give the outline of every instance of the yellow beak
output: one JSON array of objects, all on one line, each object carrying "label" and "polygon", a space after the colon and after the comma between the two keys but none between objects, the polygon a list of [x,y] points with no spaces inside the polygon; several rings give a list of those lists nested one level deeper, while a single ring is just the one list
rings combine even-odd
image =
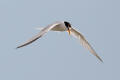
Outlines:
[{"label": "yellow beak", "polygon": [[68,28],[67,32],[68,30],[69,36],[70,34],[70,30]]}]

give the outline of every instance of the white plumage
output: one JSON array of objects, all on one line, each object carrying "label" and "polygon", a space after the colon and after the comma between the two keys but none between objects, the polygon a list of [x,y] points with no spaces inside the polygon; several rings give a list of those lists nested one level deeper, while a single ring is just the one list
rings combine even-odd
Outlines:
[{"label": "white plumage", "polygon": [[75,37],[79,39],[81,44],[82,44],[82,46],[89,50],[89,51],[101,61],[103,62],[101,58],[97,55],[95,51],[84,37],[84,36],[73,28],[72,28],[70,23],[65,21],[60,21],[62,22],[56,22],[52,24],[51,24],[46,27],[42,29],[41,30],[38,34],[27,41],[23,44],[17,47],[18,48],[20,48],[29,44],[35,41],[40,38],[46,33],[49,31],[62,31],[60,32],[64,31],[68,31],[69,33],[70,34]]}]

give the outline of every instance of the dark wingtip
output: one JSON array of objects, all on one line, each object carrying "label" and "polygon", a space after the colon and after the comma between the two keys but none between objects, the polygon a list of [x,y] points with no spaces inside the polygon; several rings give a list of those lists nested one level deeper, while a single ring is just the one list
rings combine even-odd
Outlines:
[{"label": "dark wingtip", "polygon": [[98,59],[103,63],[103,61],[98,55]]},{"label": "dark wingtip", "polygon": [[16,49],[18,49],[22,47],[23,47],[23,45],[21,46],[16,47]]},{"label": "dark wingtip", "polygon": [[17,49],[21,47],[19,47],[14,48]]},{"label": "dark wingtip", "polygon": [[103,64],[104,63],[102,59],[100,60]]}]

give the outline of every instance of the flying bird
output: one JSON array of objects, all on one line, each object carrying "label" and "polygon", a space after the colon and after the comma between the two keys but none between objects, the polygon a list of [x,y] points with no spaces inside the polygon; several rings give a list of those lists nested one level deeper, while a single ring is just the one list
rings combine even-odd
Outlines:
[{"label": "flying bird", "polygon": [[91,53],[95,56],[102,62],[104,61],[99,57],[95,51],[88,42],[85,38],[81,33],[77,31],[73,28],[72,27],[70,23],[66,21],[59,21],[61,22],[56,22],[52,24],[51,24],[46,27],[42,29],[41,30],[38,34],[27,41],[21,45],[16,48],[20,48],[30,44],[31,43],[42,37],[43,35],[49,31],[61,31],[59,32],[67,31],[69,34],[70,36],[70,34],[75,37],[79,39],[81,44],[82,44],[83,47],[90,51],[90,53]]}]

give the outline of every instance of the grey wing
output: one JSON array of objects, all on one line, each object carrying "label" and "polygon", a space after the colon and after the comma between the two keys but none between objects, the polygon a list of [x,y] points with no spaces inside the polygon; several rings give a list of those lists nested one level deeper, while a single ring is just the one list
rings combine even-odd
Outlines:
[{"label": "grey wing", "polygon": [[54,27],[60,24],[57,23],[55,24],[53,24],[49,25],[41,30],[38,34],[27,41],[23,44],[17,47],[18,48],[24,47],[25,46],[35,41],[41,37],[46,33],[52,29]]},{"label": "grey wing", "polygon": [[84,37],[82,34],[75,30],[76,29],[71,28],[71,34],[75,37],[79,39],[81,44],[87,49],[95,56],[102,62],[104,61],[99,57],[95,51]]}]

